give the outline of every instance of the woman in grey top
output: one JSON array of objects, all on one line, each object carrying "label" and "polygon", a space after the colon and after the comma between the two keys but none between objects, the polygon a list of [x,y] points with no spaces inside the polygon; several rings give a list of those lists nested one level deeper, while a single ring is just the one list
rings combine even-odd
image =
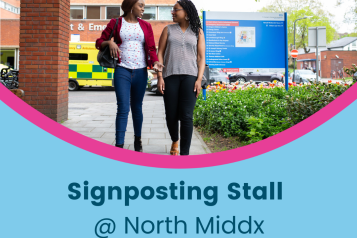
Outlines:
[{"label": "woman in grey top", "polygon": [[[189,155],[190,148],[193,129],[193,112],[197,98],[201,89],[201,82],[203,77],[205,65],[205,40],[201,24],[196,7],[190,0],[178,0],[172,11],[173,20],[176,24],[166,26],[163,31],[160,37],[158,55],[159,62],[164,64],[163,72],[158,72],[158,89],[160,93],[164,94],[164,99],[166,115],[166,120],[172,142],[170,153],[172,155]],[[181,136],[180,147],[180,153],[178,149],[179,133],[179,126],[178,121],[181,121],[180,138]]]}]

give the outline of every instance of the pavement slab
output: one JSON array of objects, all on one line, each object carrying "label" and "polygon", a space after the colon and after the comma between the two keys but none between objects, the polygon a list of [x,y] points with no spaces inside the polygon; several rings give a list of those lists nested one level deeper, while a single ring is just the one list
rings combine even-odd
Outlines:
[{"label": "pavement slab", "polygon": [[[61,124],[85,136],[86,136],[107,144],[115,145],[115,133],[116,103],[69,103],[69,119]],[[166,125],[164,105],[163,100],[149,101],[143,101],[143,111],[144,117],[143,121],[142,134],[143,151],[146,153],[162,155],[168,155],[172,142]],[[206,145],[198,133],[194,131],[190,150],[190,154],[194,155],[211,153]],[[124,149],[134,150],[134,131],[131,113],[128,114],[128,122],[125,140]]]}]

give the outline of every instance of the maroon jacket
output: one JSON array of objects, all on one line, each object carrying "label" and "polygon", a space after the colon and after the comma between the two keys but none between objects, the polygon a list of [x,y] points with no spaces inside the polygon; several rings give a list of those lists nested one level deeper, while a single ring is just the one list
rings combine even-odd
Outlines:
[{"label": "maroon jacket", "polygon": [[[156,49],[154,37],[152,28],[151,24],[145,21],[138,18],[139,23],[143,31],[145,40],[145,43],[144,47],[145,51],[145,55],[147,66],[151,68],[153,66],[154,62],[158,61],[158,58],[156,53]],[[96,47],[98,50],[102,50],[101,45],[103,41],[108,41],[111,33],[116,23],[116,19],[111,19],[107,26],[102,32],[102,33],[101,37],[96,40]],[[120,31],[122,24],[122,17],[119,17],[118,25],[117,26],[114,33],[113,32],[114,40],[119,47],[122,43],[122,41],[120,37]],[[121,60],[119,57],[119,62],[120,64]]]}]

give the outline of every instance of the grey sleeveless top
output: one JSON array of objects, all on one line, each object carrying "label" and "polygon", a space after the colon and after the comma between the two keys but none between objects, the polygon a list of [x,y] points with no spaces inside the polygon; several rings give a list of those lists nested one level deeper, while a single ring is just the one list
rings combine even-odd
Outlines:
[{"label": "grey sleeveless top", "polygon": [[198,76],[197,55],[197,46],[198,38],[192,30],[190,26],[186,29],[184,34],[178,24],[167,25],[168,34],[167,43],[164,58],[163,79],[172,75],[187,75]]}]

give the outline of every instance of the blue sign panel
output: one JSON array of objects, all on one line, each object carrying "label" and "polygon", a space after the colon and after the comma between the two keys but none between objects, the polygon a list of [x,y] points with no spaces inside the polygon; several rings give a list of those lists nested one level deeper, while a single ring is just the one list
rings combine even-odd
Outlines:
[{"label": "blue sign panel", "polygon": [[285,35],[286,21],[284,14],[278,13],[240,13],[218,12],[204,12],[204,29],[206,41],[206,63],[212,68],[278,68],[283,69],[286,65],[286,39]]}]

